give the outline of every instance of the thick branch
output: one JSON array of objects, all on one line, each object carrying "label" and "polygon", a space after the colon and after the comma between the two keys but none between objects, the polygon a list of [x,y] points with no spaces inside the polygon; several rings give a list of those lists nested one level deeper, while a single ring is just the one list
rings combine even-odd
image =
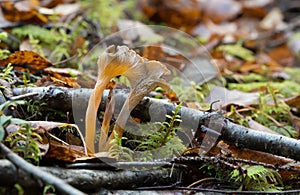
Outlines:
[{"label": "thick branch", "polygon": [[[177,169],[176,168],[172,170],[168,169],[154,170],[134,171],[120,171],[98,170],[76,169],[67,169],[52,167],[40,167],[43,173],[49,174],[49,173],[65,181],[68,181],[69,184],[83,191],[93,191],[97,190],[101,188],[112,189],[134,189],[138,187],[154,186],[159,185],[169,185],[178,181],[180,177],[181,170]],[[18,171],[12,163],[6,160],[0,160],[0,183],[3,185],[10,186],[17,182],[21,185],[28,188],[33,188],[37,187],[37,183],[32,182],[30,179],[24,180],[24,178],[28,178],[31,176],[23,171]],[[11,179],[13,174],[15,179]],[[70,190],[68,194],[73,194]],[[65,182],[61,184],[66,185]]]},{"label": "thick branch", "polygon": [[[48,184],[52,185],[59,191],[63,194],[82,195],[84,195],[84,193],[69,185],[64,181],[50,174],[31,164],[26,161],[25,160],[14,153],[2,143],[0,143],[0,147],[1,153],[18,167],[29,174],[33,175],[36,179],[39,179]],[[0,178],[4,178],[2,177],[0,177]]]},{"label": "thick branch", "polygon": [[[222,139],[231,142],[238,146],[265,152],[298,160],[300,160],[300,141],[295,139],[285,137],[256,131],[247,128],[233,123],[226,119],[216,113],[206,113],[193,109],[182,107],[181,110],[182,121],[183,121],[182,125],[195,131],[198,128],[202,125],[206,125],[215,120],[216,116],[220,119],[217,120],[221,122],[223,127],[222,132]],[[76,123],[82,131],[84,128],[84,124],[80,124],[80,121],[84,120],[84,116],[88,101],[92,90],[90,89],[69,89],[57,87],[46,87],[44,88],[37,88],[13,89],[14,95],[20,95],[31,92],[37,92],[40,94],[34,98],[49,104],[48,106],[64,111],[72,112],[76,114],[77,119],[75,118]],[[166,101],[149,98],[144,98],[131,113],[132,116],[140,118],[146,121],[150,121],[161,120],[161,116],[165,114],[171,114],[171,110],[175,110],[176,106],[166,102]],[[119,113],[128,95],[128,92],[124,90],[115,90],[116,105],[115,113]],[[109,92],[105,90],[100,107],[102,111],[105,109],[105,101]],[[155,114],[150,115],[151,108],[155,108]],[[77,106],[72,108],[72,103]],[[84,115],[79,116],[80,112]]]}]

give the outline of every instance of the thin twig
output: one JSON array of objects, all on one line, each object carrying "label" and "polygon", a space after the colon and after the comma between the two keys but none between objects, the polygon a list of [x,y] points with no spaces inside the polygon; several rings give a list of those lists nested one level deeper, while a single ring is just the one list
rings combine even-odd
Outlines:
[{"label": "thin twig", "polygon": [[14,101],[23,99],[36,96],[40,94],[37,92],[31,92],[33,93],[28,93],[16,96],[9,97],[8,99]]},{"label": "thin twig", "polygon": [[59,66],[57,65],[63,64],[71,60],[72,60],[78,56],[78,54],[76,54],[74,55],[59,62],[52,64],[55,66]]},{"label": "thin twig", "polygon": [[190,188],[196,185],[198,185],[203,182],[205,181],[218,180],[217,178],[205,178],[201,179],[193,183],[186,187],[189,188]]}]

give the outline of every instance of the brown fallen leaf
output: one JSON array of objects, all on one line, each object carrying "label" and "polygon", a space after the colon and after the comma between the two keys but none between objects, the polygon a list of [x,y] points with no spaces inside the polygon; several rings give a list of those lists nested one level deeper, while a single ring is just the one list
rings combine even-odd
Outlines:
[{"label": "brown fallen leaf", "polygon": [[252,130],[257,130],[257,131],[269,133],[273,134],[282,135],[278,133],[263,125],[255,121],[256,120],[249,119],[248,122],[249,128],[254,129]]},{"label": "brown fallen leaf", "polygon": [[148,59],[151,60],[156,60],[166,64],[171,65],[176,68],[176,69],[181,70],[184,68],[186,63],[188,62],[187,59],[178,53],[172,53],[165,50],[159,45],[151,45],[147,47],[146,47],[143,52],[143,57]]},{"label": "brown fallen leaf", "polygon": [[249,1],[241,1],[243,9],[243,15],[254,17],[261,19],[266,16],[268,11],[267,8],[270,4],[274,3],[274,0],[253,0]]},{"label": "brown fallen leaf", "polygon": [[5,2],[1,2],[0,5],[4,18],[9,21],[14,22],[22,21],[39,24],[46,24],[49,20],[44,16],[38,12],[37,7],[39,5],[39,1],[37,0],[24,0],[15,3],[7,1]]},{"label": "brown fallen leaf", "polygon": [[277,47],[275,48],[268,53],[269,56],[279,64],[282,66],[287,67],[291,67],[293,65],[294,61],[294,56],[292,52],[288,47],[287,45],[283,45],[285,46]]},{"label": "brown fallen leaf", "polygon": [[208,1],[200,1],[201,6],[204,13],[204,21],[205,19],[209,19],[211,20],[215,23],[219,23],[233,19],[238,16],[242,9],[240,2],[232,0],[221,0],[223,1],[215,0],[212,0]]},{"label": "brown fallen leaf", "polygon": [[216,87],[212,89],[209,95],[206,99],[205,101],[209,103],[211,103],[215,101],[220,100],[220,102],[217,102],[213,104],[213,108],[216,109],[220,108],[221,107],[225,107],[230,104],[233,104],[241,106],[247,106],[258,102],[258,93],[248,93],[236,90],[228,90],[225,88],[220,87]]},{"label": "brown fallen leaf", "polygon": [[59,75],[68,77],[81,75],[82,73],[79,71],[75,69],[69,68],[61,68],[49,67],[44,69],[44,72],[52,75],[56,74],[60,74]]},{"label": "brown fallen leaf", "polygon": [[263,152],[247,149],[239,148],[235,146],[232,144],[223,142],[219,142],[217,146],[223,150],[227,150],[227,152],[231,151],[230,152],[232,156],[237,158],[250,160],[260,162],[262,162],[275,165],[284,165],[288,163],[294,162],[294,160],[287,158],[282,157]]},{"label": "brown fallen leaf", "polygon": [[199,1],[187,0],[179,0],[172,2],[165,0],[162,1],[158,0],[144,0],[140,2],[142,10],[146,16],[151,20],[158,22],[165,22],[169,26],[177,28],[185,28],[186,31],[190,31],[193,26],[197,25],[200,21],[202,17],[203,12]]},{"label": "brown fallen leaf", "polygon": [[68,77],[64,77],[57,75],[55,76],[57,77],[50,77],[50,79],[55,85],[64,87],[73,88],[80,88],[80,85],[77,83],[76,78]]},{"label": "brown fallen leaf", "polygon": [[289,98],[288,97],[285,101],[285,103],[291,107],[296,108],[300,108],[300,95],[296,95],[296,96]]},{"label": "brown fallen leaf", "polygon": [[49,158],[58,160],[66,162],[76,162],[74,161],[78,158],[85,157],[84,147],[80,146],[70,145],[64,145],[59,142],[54,140],[50,140],[50,149],[47,153],[45,157],[45,158]]},{"label": "brown fallen leaf", "polygon": [[289,112],[289,114],[292,124],[295,129],[297,133],[297,137],[299,140],[300,136],[300,118],[292,113],[293,112]]},{"label": "brown fallen leaf", "polygon": [[0,66],[6,66],[11,63],[16,69],[21,71],[23,72],[27,72],[28,69],[33,74],[41,72],[44,69],[48,67],[52,66],[52,63],[46,59],[42,57],[38,54],[32,51],[18,51],[12,54],[8,57],[2,60],[0,60]]}]

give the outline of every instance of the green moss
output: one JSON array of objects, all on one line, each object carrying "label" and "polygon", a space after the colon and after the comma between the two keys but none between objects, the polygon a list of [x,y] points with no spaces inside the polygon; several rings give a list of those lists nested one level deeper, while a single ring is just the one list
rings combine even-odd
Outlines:
[{"label": "green moss", "polygon": [[255,59],[252,51],[247,49],[243,47],[242,46],[241,44],[237,43],[238,44],[226,45],[222,45],[217,48],[217,50],[222,51],[223,51],[229,55],[235,56],[247,61],[254,61]]},{"label": "green moss", "polygon": [[285,72],[286,72],[290,75],[290,79],[288,80],[296,82],[300,84],[300,76],[299,78],[300,72],[300,68],[285,68]]},{"label": "green moss", "polygon": [[234,89],[246,92],[260,91],[258,90],[263,89],[267,88],[268,83],[272,88],[276,89],[285,97],[287,97],[299,94],[300,92],[300,86],[298,83],[291,81],[286,81],[288,80],[281,82],[262,82],[242,83],[229,83],[228,86],[229,89],[232,90]]}]

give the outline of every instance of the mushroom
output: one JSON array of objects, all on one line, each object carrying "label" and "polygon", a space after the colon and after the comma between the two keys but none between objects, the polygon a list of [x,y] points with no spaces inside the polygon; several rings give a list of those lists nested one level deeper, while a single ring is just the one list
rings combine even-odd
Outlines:
[{"label": "mushroom", "polygon": [[[99,56],[98,62],[98,75],[96,85],[90,97],[86,113],[86,135],[85,139],[88,149],[93,153],[95,152],[94,145],[94,141],[96,129],[96,121],[97,111],[101,101],[103,92],[111,79],[119,75],[123,75],[127,77],[130,82],[132,88],[129,96],[125,102],[117,119],[117,123],[116,127],[119,138],[122,134],[123,129],[130,114],[130,112],[147,93],[161,83],[164,88],[168,88],[164,81],[160,77],[165,74],[169,73],[169,71],[164,65],[157,61],[147,61],[132,50],[125,46],[118,46],[115,52],[115,46],[109,46],[104,53]],[[100,136],[107,137],[106,132],[101,132]],[[110,140],[113,138],[110,135]]]},{"label": "mushroom", "polygon": [[[162,87],[166,91],[170,89],[170,88],[162,78],[161,80],[161,76],[169,74],[169,71],[164,65],[157,61],[149,61],[141,64],[140,70],[143,69],[143,75],[141,75],[139,79],[135,77],[135,80],[130,80],[133,77],[128,77],[131,84],[131,86],[133,82],[134,84],[131,89],[130,93],[123,106],[115,123],[114,130],[117,132],[111,134],[107,142],[106,151],[109,151],[109,149],[112,145],[112,140],[116,138],[120,138],[124,131],[126,124],[131,112],[135,107],[150,91],[154,90],[158,86]],[[114,136],[117,135],[117,137]]]}]

